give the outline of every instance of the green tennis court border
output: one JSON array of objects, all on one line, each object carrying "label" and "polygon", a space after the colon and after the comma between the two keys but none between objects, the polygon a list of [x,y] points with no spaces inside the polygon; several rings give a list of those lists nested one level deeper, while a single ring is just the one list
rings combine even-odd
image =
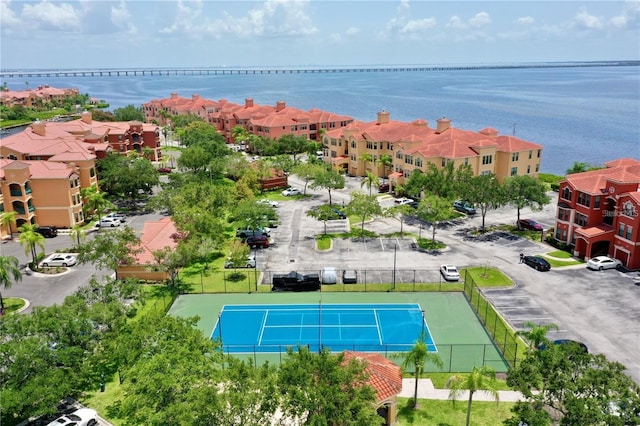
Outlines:
[{"label": "green tennis court border", "polygon": [[[331,303],[418,303],[425,312],[425,318],[444,365],[443,370],[438,370],[432,365],[426,365],[428,371],[469,372],[476,366],[487,365],[492,367],[498,372],[507,372],[508,366],[475,314],[462,292],[429,293],[323,293],[319,292],[287,293],[272,293],[230,294],[198,294],[182,295],[177,298],[168,313],[178,317],[200,316],[197,326],[206,337],[211,336],[219,314],[223,306],[229,304],[300,304]],[[280,354],[265,354],[259,353],[235,355],[239,357],[250,357],[257,363],[267,361],[278,364],[286,355],[285,347]],[[391,357],[393,353],[383,353],[386,357]]]}]

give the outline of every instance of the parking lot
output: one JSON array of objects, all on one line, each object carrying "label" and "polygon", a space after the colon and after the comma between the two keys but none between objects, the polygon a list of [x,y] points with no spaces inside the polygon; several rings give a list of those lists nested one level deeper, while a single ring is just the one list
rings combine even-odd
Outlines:
[{"label": "parking lot", "polygon": [[[605,354],[609,359],[623,363],[633,378],[640,383],[640,309],[640,286],[633,285],[630,275],[615,270],[589,271],[584,266],[557,268],[541,273],[519,263],[519,254],[540,254],[552,250],[549,246],[503,233],[475,237],[466,232],[482,223],[479,215],[442,224],[436,229],[436,238],[447,245],[447,249],[436,253],[427,253],[414,250],[412,236],[357,239],[334,239],[332,247],[325,251],[317,251],[314,238],[325,231],[325,223],[308,216],[309,208],[328,202],[328,192],[308,190],[309,198],[283,200],[278,208],[281,224],[272,231],[273,246],[255,251],[258,270],[265,271],[263,282],[268,283],[270,274],[293,271],[321,271],[324,266],[333,266],[339,271],[346,269],[358,271],[358,279],[373,283],[391,283],[395,275],[396,283],[421,282],[440,282],[439,265],[454,264],[459,268],[485,265],[499,268],[516,282],[513,288],[484,290],[485,294],[516,329],[521,329],[528,320],[538,324],[556,323],[560,329],[549,336],[555,338],[570,338],[584,342],[592,352]],[[90,265],[75,265],[68,274],[41,278],[25,275],[22,281],[3,291],[3,296],[27,297],[34,305],[49,305],[60,302],[88,280],[92,274],[109,274],[113,271],[98,271]],[[365,228],[381,236],[400,232],[401,224],[398,219],[384,218],[365,223]],[[534,218],[547,228],[554,225],[555,204],[554,200],[540,212],[521,211],[522,217]],[[512,223],[517,219],[515,209],[503,208],[487,213],[486,225]],[[402,223],[403,231],[431,238],[432,232],[429,224],[409,218]],[[349,179],[347,189],[332,192],[333,202],[338,205],[349,202],[349,192],[361,188],[359,179]],[[2,244],[3,255],[17,256],[21,264],[28,262],[23,247],[14,241]],[[46,253],[71,246],[70,236],[60,235],[46,241]],[[326,222],[326,232],[340,233],[350,229],[347,219]],[[159,214],[128,217],[128,224],[139,231],[146,220],[158,220]],[[303,184],[291,176],[291,185],[302,188]],[[382,202],[392,204],[391,197]]]}]

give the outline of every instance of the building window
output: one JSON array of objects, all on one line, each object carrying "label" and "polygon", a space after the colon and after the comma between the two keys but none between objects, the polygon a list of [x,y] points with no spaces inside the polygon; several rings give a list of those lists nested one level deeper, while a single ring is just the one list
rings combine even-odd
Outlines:
[{"label": "building window", "polygon": [[634,217],[638,214],[637,213],[636,209],[633,203],[629,201],[628,201],[623,204],[622,209],[622,214],[628,217]]},{"label": "building window", "polygon": [[467,165],[469,164],[469,158],[465,158],[465,160],[464,164]]},{"label": "building window", "polygon": [[90,177],[95,177],[95,169],[92,167],[90,170]]},{"label": "building window", "polygon": [[492,155],[486,155],[482,157],[482,164],[485,165],[492,164]]},{"label": "building window", "polygon": [[331,144],[332,146],[336,146],[337,144],[337,140],[333,138],[331,140]]},{"label": "building window", "polygon": [[441,166],[444,167],[446,166],[446,159],[443,158],[441,162]]},{"label": "building window", "polygon": [[625,224],[621,223],[620,222],[618,232],[618,236],[624,236]]},{"label": "building window", "polygon": [[557,228],[555,234],[555,238],[557,239],[561,239],[562,231],[560,228]]},{"label": "building window", "polygon": [[570,216],[570,211],[566,209],[559,208],[558,211],[558,217],[557,215],[558,220],[564,221],[568,221]]},{"label": "building window", "polygon": [[590,207],[591,200],[591,196],[588,194],[579,191],[577,199],[577,203],[586,207]]},{"label": "building window", "polygon": [[517,152],[512,154],[512,161],[514,162],[519,160],[519,152],[518,154]]},{"label": "building window", "polygon": [[537,157],[540,158],[541,156],[541,150],[538,150],[537,153]]},{"label": "building window", "polygon": [[540,166],[541,165],[537,164],[536,165],[535,171],[538,172],[539,172],[539,168]]},{"label": "building window", "polygon": [[401,150],[400,152],[399,150],[396,154],[396,158],[398,159],[402,159],[403,157]]},{"label": "building window", "polygon": [[528,158],[528,159],[532,159],[532,151],[529,151]]},{"label": "building window", "polygon": [[626,229],[626,235],[625,237],[627,240],[631,240],[632,238],[632,233],[633,229],[632,226],[627,226]]},{"label": "building window", "polygon": [[595,209],[599,209],[600,208],[601,198],[600,196],[596,196],[594,200],[594,207]]},{"label": "building window", "polygon": [[561,197],[566,200],[571,201],[572,195],[572,194],[569,188],[567,187],[565,187],[562,191]]},{"label": "building window", "polygon": [[405,163],[407,164],[411,164],[412,166],[413,162],[413,157],[410,155],[405,155]]},{"label": "building window", "polygon": [[421,158],[416,158],[415,161],[415,165],[418,167],[422,167],[423,163]]},{"label": "building window", "polygon": [[510,175],[513,176],[517,175],[517,167],[512,167],[511,170]]},{"label": "building window", "polygon": [[530,165],[528,165],[527,168],[527,174],[531,173],[530,172]]},{"label": "building window", "polygon": [[575,224],[581,227],[583,227],[587,225],[588,223],[588,217],[585,215],[580,213],[576,213],[574,221]]},{"label": "building window", "polygon": [[355,149],[356,147],[356,143],[357,142],[353,141],[351,143],[351,148]]},{"label": "building window", "polygon": [[373,142],[371,141],[367,141],[366,146],[367,149],[373,149]]}]

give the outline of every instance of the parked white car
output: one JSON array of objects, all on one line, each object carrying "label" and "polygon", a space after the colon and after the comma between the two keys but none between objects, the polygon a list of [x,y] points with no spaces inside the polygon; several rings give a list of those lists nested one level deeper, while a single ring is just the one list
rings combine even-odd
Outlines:
[{"label": "parked white car", "polygon": [[256,202],[260,204],[268,205],[275,208],[278,207],[279,207],[279,205],[278,201],[267,199],[261,199]]},{"label": "parked white car", "polygon": [[287,197],[289,196],[302,195],[302,191],[300,189],[291,187],[282,191],[282,195]]},{"label": "parked white car", "polygon": [[112,212],[102,217],[107,218],[111,218],[116,219],[123,223],[125,220],[125,215],[121,213],[116,212]]},{"label": "parked white car", "polygon": [[43,267],[63,267],[72,266],[76,264],[77,260],[76,256],[72,254],[59,253],[55,253],[50,255],[43,260],[40,265]]},{"label": "parked white car", "polygon": [[413,203],[416,200],[414,200],[410,198],[401,197],[403,198],[398,198],[394,200],[394,204],[397,205],[401,205]]},{"label": "parked white car", "polygon": [[336,284],[337,282],[337,268],[328,266],[323,268],[322,275],[322,283],[325,284]]},{"label": "parked white car", "polygon": [[96,226],[101,227],[117,227],[121,225],[121,221],[118,219],[111,217],[102,217],[96,225]]},{"label": "parked white car", "polygon": [[97,413],[95,410],[87,408],[81,408],[69,414],[64,415],[49,423],[47,426],[93,426],[98,424],[97,417]]},{"label": "parked white car", "polygon": [[607,256],[597,256],[588,260],[587,265],[588,268],[594,270],[615,269],[619,269],[622,265],[621,260],[611,258]]},{"label": "parked white car", "polygon": [[236,265],[235,266],[231,259],[227,259],[225,262],[224,267],[228,269],[229,268],[235,268],[233,267],[240,268],[244,267],[249,268],[255,268],[256,266],[256,261],[255,256],[251,255],[249,255],[245,261],[245,263],[241,262]]},{"label": "parked white car", "polygon": [[452,265],[446,265],[446,264],[440,266],[440,271],[442,275],[446,281],[457,281],[460,279],[460,275],[458,270],[457,270],[456,266]]}]

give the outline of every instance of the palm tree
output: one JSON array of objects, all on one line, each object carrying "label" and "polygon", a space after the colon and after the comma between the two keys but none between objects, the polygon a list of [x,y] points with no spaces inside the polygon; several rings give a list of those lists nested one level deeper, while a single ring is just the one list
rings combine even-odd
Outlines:
[{"label": "palm tree", "polygon": [[451,388],[449,397],[454,403],[459,396],[466,391],[468,391],[468,400],[466,422],[466,426],[469,426],[472,404],[473,394],[477,391],[482,391],[488,393],[497,401],[499,401],[499,394],[495,388],[496,384],[496,374],[495,370],[488,366],[483,366],[480,368],[474,366],[472,372],[464,376],[454,375],[447,381],[447,386]]},{"label": "palm tree", "polygon": [[[22,275],[19,268],[19,262],[17,258],[13,256],[0,256],[0,287],[9,289],[12,285],[12,281],[18,281],[22,279]],[[0,314],[5,312],[4,300],[0,292]]]},{"label": "palm tree", "polygon": [[37,247],[39,247],[44,251],[45,247],[44,236],[36,232],[37,225],[25,223],[18,228],[18,231],[21,233],[20,238],[20,244],[25,246],[25,254],[31,254],[34,267],[37,263]]},{"label": "palm tree", "polygon": [[361,182],[361,187],[367,185],[369,189],[369,195],[372,195],[372,188],[373,186],[377,186],[379,184],[379,180],[377,176],[373,173],[367,170],[365,179]]},{"label": "palm tree", "polygon": [[393,157],[389,154],[381,154],[378,160],[378,163],[383,166],[383,175],[388,181],[387,168],[389,168],[390,169],[393,165]]},{"label": "palm tree", "polygon": [[97,213],[99,217],[107,208],[111,207],[111,203],[106,199],[106,194],[98,190],[97,186],[93,185],[92,186],[83,188],[81,190],[81,196],[83,197],[84,201],[85,216],[88,216],[88,213]]},{"label": "palm tree", "polygon": [[70,231],[70,236],[72,240],[76,245],[76,246],[80,246],[81,242],[86,236],[86,235],[83,230],[83,226],[80,224],[74,224]]},{"label": "palm tree", "polygon": [[364,171],[366,172],[368,163],[373,162],[373,157],[372,155],[368,153],[363,153],[358,159],[358,160],[363,162]]},{"label": "palm tree", "polygon": [[402,358],[401,368],[406,371],[409,367],[413,367],[415,375],[415,382],[413,408],[418,409],[418,381],[424,369],[425,363],[430,362],[442,369],[443,363],[438,354],[429,352],[426,344],[424,341],[424,334],[415,343],[410,351],[403,353],[395,354],[394,357]]},{"label": "palm tree", "polygon": [[11,240],[13,237],[12,235],[13,233],[11,224],[14,223],[15,225],[16,221],[17,212],[13,211],[4,211],[0,217],[0,227],[8,226],[10,236]]},{"label": "palm tree", "polygon": [[552,330],[556,331],[559,329],[557,325],[553,323],[546,324],[542,325],[538,325],[530,321],[526,321],[523,325],[529,329],[525,331],[519,331],[518,334],[524,336],[531,346],[532,349],[537,350],[540,345],[548,342],[547,333]]}]

